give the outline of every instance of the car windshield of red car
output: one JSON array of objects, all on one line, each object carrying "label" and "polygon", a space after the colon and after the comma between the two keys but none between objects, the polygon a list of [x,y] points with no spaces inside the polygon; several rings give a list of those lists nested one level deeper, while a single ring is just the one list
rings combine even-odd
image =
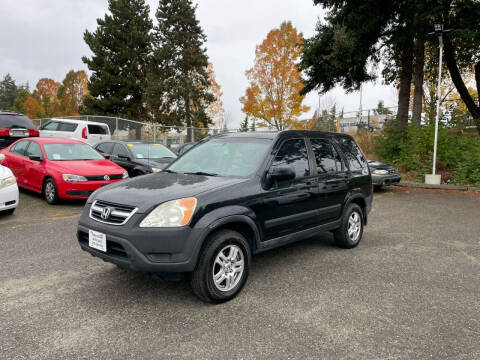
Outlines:
[{"label": "car windshield of red car", "polygon": [[100,154],[87,144],[45,144],[44,149],[48,160],[57,161],[65,161],[88,160],[102,160],[104,159]]}]

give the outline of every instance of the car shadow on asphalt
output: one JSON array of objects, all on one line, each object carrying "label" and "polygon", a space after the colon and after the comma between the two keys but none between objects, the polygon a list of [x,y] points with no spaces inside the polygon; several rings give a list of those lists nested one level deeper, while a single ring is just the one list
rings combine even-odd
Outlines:
[{"label": "car shadow on asphalt", "polygon": [[[86,201],[85,199],[69,199],[67,200],[63,199],[59,199],[59,203],[54,205],[85,205]],[[43,200],[44,201],[46,205],[48,205],[42,194],[29,190],[21,188],[19,188],[19,190],[21,194],[29,196],[39,200]]]},{"label": "car shadow on asphalt", "polygon": [[[91,274],[91,283],[95,283],[98,288],[93,291],[93,296],[104,302],[106,306],[121,306],[124,301],[134,298],[146,306],[158,306],[158,302],[165,302],[169,304],[175,303],[175,308],[179,302],[185,306],[203,304],[193,293],[190,287],[188,276],[178,281],[169,281],[150,274],[121,269],[109,264],[109,269]],[[264,278],[273,274],[290,273],[298,270],[296,263],[307,258],[314,260],[323,258],[333,251],[343,251],[334,245],[332,233],[323,233],[313,237],[258,254],[253,257],[247,286],[241,294],[249,292],[248,288],[255,289],[258,281],[260,284]],[[84,291],[79,293],[79,297],[88,296],[91,302],[92,289]],[[278,286],[282,286],[282,280],[278,278]]]}]

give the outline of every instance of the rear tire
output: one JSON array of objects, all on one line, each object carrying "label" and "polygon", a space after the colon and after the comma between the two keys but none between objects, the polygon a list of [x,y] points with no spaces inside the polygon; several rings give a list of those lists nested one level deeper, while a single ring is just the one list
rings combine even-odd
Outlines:
[{"label": "rear tire", "polygon": [[43,195],[48,204],[53,205],[58,203],[59,202],[58,191],[55,181],[51,178],[47,178],[44,183],[43,190]]},{"label": "rear tire", "polygon": [[335,231],[334,234],[335,242],[339,247],[348,249],[356,247],[360,242],[362,238],[363,234],[364,221],[363,212],[359,205],[352,203],[348,205],[348,206],[342,217],[341,224],[340,228]]},{"label": "rear tire", "polygon": [[233,299],[241,290],[246,282],[248,275],[251,256],[251,252],[248,244],[245,238],[237,232],[229,230],[221,230],[211,235],[207,240],[206,246],[201,251],[197,265],[191,277],[191,285],[194,292],[200,299],[206,302],[221,303]]}]

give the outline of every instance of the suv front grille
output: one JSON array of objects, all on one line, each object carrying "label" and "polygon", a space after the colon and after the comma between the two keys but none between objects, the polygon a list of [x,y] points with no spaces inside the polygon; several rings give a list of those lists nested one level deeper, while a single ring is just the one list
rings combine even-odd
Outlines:
[{"label": "suv front grille", "polygon": [[99,200],[95,200],[90,209],[90,218],[100,222],[109,224],[114,225],[124,225],[135,213],[138,209],[132,206],[116,204]]}]

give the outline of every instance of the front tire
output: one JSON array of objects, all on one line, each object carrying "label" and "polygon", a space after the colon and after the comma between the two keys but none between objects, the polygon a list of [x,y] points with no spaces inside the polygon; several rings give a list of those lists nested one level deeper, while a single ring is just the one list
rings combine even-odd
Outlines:
[{"label": "front tire", "polygon": [[58,190],[55,181],[51,178],[49,178],[45,180],[43,188],[43,195],[48,204],[49,204],[53,205],[58,203],[59,199],[58,194]]},{"label": "front tire", "polygon": [[246,282],[248,276],[251,254],[249,246],[245,238],[237,232],[229,230],[221,230],[211,235],[200,255],[197,266],[191,277],[191,285],[194,292],[200,299],[206,302],[221,303],[232,299],[240,292]]},{"label": "front tire", "polygon": [[362,238],[363,233],[364,221],[363,212],[361,207],[354,203],[350,203],[343,215],[341,223],[341,227],[334,232],[334,236],[336,244],[340,247],[348,249],[356,247],[360,242]]},{"label": "front tire", "polygon": [[13,209],[6,210],[1,213],[0,214],[10,215],[14,215],[12,214],[14,213],[16,208],[11,208]]}]

